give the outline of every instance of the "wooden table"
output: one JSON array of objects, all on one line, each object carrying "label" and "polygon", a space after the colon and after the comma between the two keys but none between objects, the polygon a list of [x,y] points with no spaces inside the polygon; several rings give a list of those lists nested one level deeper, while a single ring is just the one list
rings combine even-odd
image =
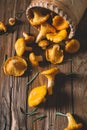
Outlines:
[{"label": "wooden table", "polygon": [[[75,116],[79,118],[75,118],[82,122],[83,122],[84,126],[83,130],[87,130],[87,11],[86,11],[80,23],[75,36],[80,42],[81,43],[81,47],[79,52],[71,56],[70,54],[66,55],[66,59],[68,59],[72,58],[72,61],[68,62],[64,62],[63,64],[57,65],[56,66],[60,68],[61,72],[65,73],[65,74],[73,72],[79,75],[75,78],[65,78],[63,75],[58,77],[57,82],[54,89],[53,95],[48,97],[46,102],[40,105],[37,111],[41,113],[40,116],[43,112],[47,117],[45,119],[32,123],[32,120],[36,118],[39,115],[37,115],[30,117],[26,116],[20,111],[20,107],[25,111],[30,112],[28,111],[32,111],[32,108],[29,108],[27,102],[27,98],[28,94],[32,88],[40,85],[47,84],[47,79],[43,76],[39,75],[30,86],[26,87],[25,86],[26,84],[32,77],[36,72],[40,72],[46,69],[53,67],[55,65],[49,64],[45,64],[44,66],[34,67],[33,66],[32,73],[28,72],[25,76],[19,77],[8,76],[4,74],[3,70],[3,66],[4,56],[7,54],[8,57],[14,56],[15,51],[14,46],[15,41],[20,37],[22,37],[23,30],[24,31],[30,33],[35,33],[34,29],[30,26],[26,18],[25,11],[24,13],[20,19],[22,23],[11,29],[9,34],[1,35],[0,36],[0,130],[31,130],[33,127],[33,130],[63,130],[67,125],[67,119],[66,117],[56,116],[55,113],[57,112],[61,112],[65,113],[69,112],[74,114]],[[0,21],[4,21],[7,25],[9,17],[14,17],[17,12],[20,12],[20,10],[24,10],[24,12],[29,4],[29,0],[1,0],[0,3]],[[14,127],[14,123],[15,125],[16,123],[15,128]]]}]

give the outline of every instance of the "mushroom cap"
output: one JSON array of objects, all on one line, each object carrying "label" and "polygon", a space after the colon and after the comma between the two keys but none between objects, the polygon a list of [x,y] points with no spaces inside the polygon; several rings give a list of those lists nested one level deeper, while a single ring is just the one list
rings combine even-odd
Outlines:
[{"label": "mushroom cap", "polygon": [[68,21],[67,21],[62,17],[58,15],[57,15],[51,20],[53,21],[52,25],[58,30],[63,30],[69,28],[69,24]]},{"label": "mushroom cap", "polygon": [[6,32],[7,30],[7,28],[5,24],[3,23],[5,22],[0,21],[0,31],[2,31]]},{"label": "mushroom cap", "polygon": [[61,50],[58,44],[54,44],[53,46],[48,48],[47,50],[46,48],[46,60],[51,62],[53,64],[57,64],[62,62],[64,58],[63,50]]},{"label": "mushroom cap", "polygon": [[45,48],[49,45],[49,41],[47,40],[42,40],[38,43],[38,47],[39,46],[43,49],[47,49]]},{"label": "mushroom cap", "polygon": [[22,56],[25,50],[26,46],[25,39],[24,38],[20,38],[16,41],[15,45],[15,49],[18,56]]},{"label": "mushroom cap", "polygon": [[61,41],[66,39],[67,37],[67,31],[65,30],[61,30],[61,31],[54,33],[50,33],[46,34],[46,38],[51,41],[55,43],[57,43],[61,42]]},{"label": "mushroom cap", "polygon": [[74,118],[71,114],[72,113],[68,113],[66,114],[68,119],[68,124],[67,128],[63,129],[66,130],[80,130],[83,126],[83,124],[81,123],[77,123]]},{"label": "mushroom cap", "polygon": [[53,75],[58,73],[59,72],[60,72],[59,68],[55,67],[52,68],[47,70],[42,71],[41,74],[44,75]]},{"label": "mushroom cap", "polygon": [[14,24],[15,26],[16,20],[16,19],[11,17],[10,19],[9,17],[9,25],[13,26]]},{"label": "mushroom cap", "polygon": [[40,86],[33,88],[28,96],[28,104],[30,107],[34,107],[40,104],[44,99],[46,95],[47,91],[47,89],[45,85],[41,86]]},{"label": "mushroom cap", "polygon": [[56,31],[56,29],[51,25],[47,23],[42,23],[44,24],[41,24],[40,30],[38,35],[36,39],[36,43],[37,43],[44,38],[45,38],[47,33],[52,33],[50,32],[55,33]]},{"label": "mushroom cap", "polygon": [[36,56],[32,51],[29,55],[29,59],[32,64],[32,65],[37,66],[39,65],[38,60],[36,57]]},{"label": "mushroom cap", "polygon": [[[50,14],[43,15],[38,9],[35,8],[31,10],[30,11],[29,13],[30,13],[29,21],[31,23],[31,25],[36,26],[39,25],[45,22],[48,20],[48,18],[49,18]],[[32,13],[34,14],[32,15]],[[33,17],[32,17],[33,16]]]},{"label": "mushroom cap", "polygon": [[78,40],[74,39],[70,39],[72,40],[66,42],[65,49],[65,51],[72,54],[77,52],[80,48],[80,44]]},{"label": "mushroom cap", "polygon": [[17,56],[13,56],[13,57],[8,58],[5,63],[4,66],[3,70],[4,68],[4,73],[8,75],[19,76],[23,75],[27,68],[27,62],[22,58]]}]

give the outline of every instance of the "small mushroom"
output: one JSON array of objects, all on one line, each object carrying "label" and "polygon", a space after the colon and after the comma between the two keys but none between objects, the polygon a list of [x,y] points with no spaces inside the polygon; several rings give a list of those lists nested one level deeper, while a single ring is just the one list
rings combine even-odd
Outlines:
[{"label": "small mushroom", "polygon": [[39,62],[43,61],[43,57],[41,55],[37,56],[32,52],[29,54],[29,59],[33,66],[38,66],[39,64]]},{"label": "small mushroom", "polygon": [[51,62],[53,64],[57,64],[62,62],[64,58],[63,50],[61,50],[59,45],[58,44],[54,44],[54,45],[46,49],[46,60]]},{"label": "small mushroom", "polygon": [[69,28],[69,24],[68,21],[67,21],[62,17],[58,15],[57,15],[53,18],[52,22],[53,21],[52,25],[58,30],[63,30]]},{"label": "small mushroom", "polygon": [[40,30],[38,35],[36,39],[36,43],[37,43],[44,38],[45,38],[47,33],[52,33],[50,32],[55,33],[56,31],[56,29],[54,27],[47,23],[42,23],[44,24],[41,24]]},{"label": "small mushroom", "polygon": [[50,69],[49,69],[42,72],[39,74],[45,75],[43,76],[47,77],[48,81],[48,86],[47,87],[49,96],[50,95],[52,95],[53,91],[52,89],[54,85],[54,83],[55,75],[60,72],[59,68],[55,67]]},{"label": "small mushroom", "polygon": [[64,130],[80,130],[83,126],[83,124],[81,123],[77,123],[74,118],[70,113],[65,114],[67,115],[68,123],[67,129],[66,127]]},{"label": "small mushroom", "polygon": [[25,72],[27,68],[27,62],[22,58],[17,56],[13,56],[13,57],[8,58],[5,63],[3,69],[4,67],[4,73],[7,75],[18,76],[22,76]]},{"label": "small mushroom", "polygon": [[9,18],[9,25],[14,26],[16,22],[16,19],[14,18]]},{"label": "small mushroom", "polygon": [[2,31],[6,32],[7,30],[7,28],[5,24],[3,24],[5,23],[0,21],[0,31]]},{"label": "small mushroom", "polygon": [[44,51],[46,49],[49,44],[49,41],[47,40],[41,40],[38,44],[38,46],[42,48]]},{"label": "small mushroom", "polygon": [[34,36],[29,35],[25,32],[23,32],[23,35],[25,39],[26,43],[30,43],[34,42],[35,38]]},{"label": "small mushroom", "polygon": [[55,43],[57,43],[61,42],[61,41],[66,39],[67,37],[67,31],[65,30],[61,30],[61,31],[54,33],[50,33],[46,34],[46,38],[51,41]]},{"label": "small mushroom", "polygon": [[[30,21],[31,25],[36,26],[41,24],[47,21],[50,15],[48,14],[44,15],[37,9],[33,9],[28,13],[32,13],[30,14],[29,23]],[[33,12],[33,16],[32,14]]]},{"label": "small mushroom", "polygon": [[29,107],[34,107],[38,105],[45,100],[45,97],[47,93],[47,89],[45,85],[41,86],[40,86],[33,88],[28,96],[28,103]]},{"label": "small mushroom", "polygon": [[80,44],[78,40],[74,39],[70,39],[72,40],[66,42],[65,49],[65,51],[72,54],[77,52],[80,48]]},{"label": "small mushroom", "polygon": [[26,46],[26,42],[24,38],[20,38],[16,41],[15,45],[15,49],[18,56],[22,56],[23,55],[25,51],[32,51],[32,47],[28,47]]}]

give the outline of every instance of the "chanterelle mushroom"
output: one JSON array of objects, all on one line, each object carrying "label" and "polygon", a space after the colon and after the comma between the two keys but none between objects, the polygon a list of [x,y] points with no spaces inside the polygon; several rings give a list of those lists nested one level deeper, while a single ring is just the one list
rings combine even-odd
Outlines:
[{"label": "chanterelle mushroom", "polygon": [[22,56],[23,55],[25,51],[32,51],[32,48],[31,47],[27,47],[26,44],[26,42],[24,38],[20,38],[16,41],[15,45],[15,49],[18,56]]},{"label": "chanterelle mushroom", "polygon": [[50,94],[51,96],[53,92],[52,91],[52,87],[53,89],[55,76],[58,72],[60,72],[59,68],[54,67],[54,68],[49,69],[44,71],[39,74],[41,74],[47,77],[48,81],[48,86],[47,87],[49,96]]},{"label": "chanterelle mushroom", "polygon": [[74,39],[70,39],[72,40],[66,42],[65,49],[65,51],[72,54],[77,52],[80,48],[80,44],[78,40]]},{"label": "chanterelle mushroom", "polygon": [[0,21],[0,31],[2,31],[6,32],[7,30],[7,28],[5,24],[3,24],[5,23]]},{"label": "chanterelle mushroom", "polygon": [[24,35],[25,40],[27,43],[31,43],[34,42],[35,38],[34,36],[29,35],[25,32],[23,32],[23,37]]},{"label": "chanterelle mushroom", "polygon": [[38,46],[42,48],[44,51],[49,44],[49,41],[47,40],[41,40],[38,44]]},{"label": "chanterelle mushroom", "polygon": [[30,107],[34,107],[38,105],[42,102],[44,101],[47,91],[47,89],[45,85],[41,86],[39,86],[32,89],[28,97],[28,104]]},{"label": "chanterelle mushroom", "polygon": [[56,29],[54,27],[47,23],[42,23],[44,24],[41,24],[40,30],[38,35],[36,39],[36,43],[37,43],[44,38],[45,38],[47,33],[52,33],[50,32],[55,33],[56,31]]},{"label": "chanterelle mushroom", "polygon": [[29,59],[32,64],[32,65],[37,66],[39,65],[39,62],[43,61],[43,57],[41,55],[37,56],[32,52],[29,54]]},{"label": "chanterelle mushroom", "polygon": [[65,30],[61,30],[61,31],[54,33],[50,33],[46,34],[46,38],[49,40],[55,42],[53,43],[57,43],[61,42],[61,41],[66,39],[67,37],[67,31]]},{"label": "chanterelle mushroom", "polygon": [[[36,26],[39,25],[47,21],[50,15],[49,14],[44,15],[38,9],[32,9],[31,11],[32,11],[33,14],[33,17],[32,17],[32,14],[30,14],[31,16],[30,16],[29,21],[31,23],[31,25]],[[31,13],[31,12],[30,13]]]},{"label": "chanterelle mushroom", "polygon": [[62,62],[64,58],[63,50],[61,50],[59,45],[58,44],[54,44],[54,45],[46,49],[46,60],[49,61],[54,64],[57,64]]},{"label": "chanterelle mushroom", "polygon": [[77,123],[73,117],[70,113],[65,114],[67,115],[68,123],[67,129],[66,127],[64,130],[80,130],[83,126],[83,124],[81,123]]},{"label": "chanterelle mushroom", "polygon": [[58,30],[63,30],[69,28],[69,23],[60,16],[58,15],[57,15],[53,18],[53,22],[52,25]]},{"label": "chanterelle mushroom", "polygon": [[8,58],[5,63],[4,66],[4,73],[8,75],[17,76],[19,76],[23,75],[27,68],[27,62],[22,58],[17,56],[13,56],[13,57]]}]

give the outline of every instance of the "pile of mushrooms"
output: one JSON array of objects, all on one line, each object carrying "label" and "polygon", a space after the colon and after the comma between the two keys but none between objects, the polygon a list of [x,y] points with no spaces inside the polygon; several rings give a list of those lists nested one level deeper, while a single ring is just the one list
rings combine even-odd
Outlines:
[{"label": "pile of mushrooms", "polygon": [[[63,62],[64,58],[64,53],[67,52],[72,54],[77,52],[79,50],[80,46],[80,44],[78,40],[74,39],[68,39],[69,30],[70,30],[68,21],[65,20],[65,19],[58,15],[48,11],[46,13],[40,10],[38,9],[40,8],[32,8],[29,13],[29,19],[28,19],[31,25],[37,28],[39,32],[37,36],[36,37],[26,33],[27,32],[23,32],[23,36],[17,39],[15,43],[14,42],[14,47],[16,52],[16,56],[11,57],[7,59],[4,65],[4,72],[6,75],[21,76],[26,72],[27,68],[28,65],[26,61],[22,56],[24,56],[26,51],[28,52],[28,60],[32,65],[32,67],[35,67],[40,65],[40,62],[44,62],[43,54],[39,55],[36,54],[34,49],[33,48],[33,44],[36,44],[37,47],[42,49],[43,53],[44,51],[46,61],[51,63],[54,64],[59,64]],[[56,74],[60,72],[59,68],[54,67],[52,68],[44,71],[40,73],[40,74],[45,76],[48,80],[48,82],[47,86],[45,85],[34,88],[30,93],[29,96],[28,104],[32,107],[38,105],[42,102],[46,95],[46,94],[51,95],[53,94],[54,79],[55,79]],[[7,29],[4,23],[2,22],[0,22],[0,31],[2,31],[6,32]],[[11,18],[9,19],[9,23],[12,27],[15,23],[15,19]],[[60,45],[63,40],[65,49],[62,49]],[[43,94],[42,92],[43,89]]]}]

